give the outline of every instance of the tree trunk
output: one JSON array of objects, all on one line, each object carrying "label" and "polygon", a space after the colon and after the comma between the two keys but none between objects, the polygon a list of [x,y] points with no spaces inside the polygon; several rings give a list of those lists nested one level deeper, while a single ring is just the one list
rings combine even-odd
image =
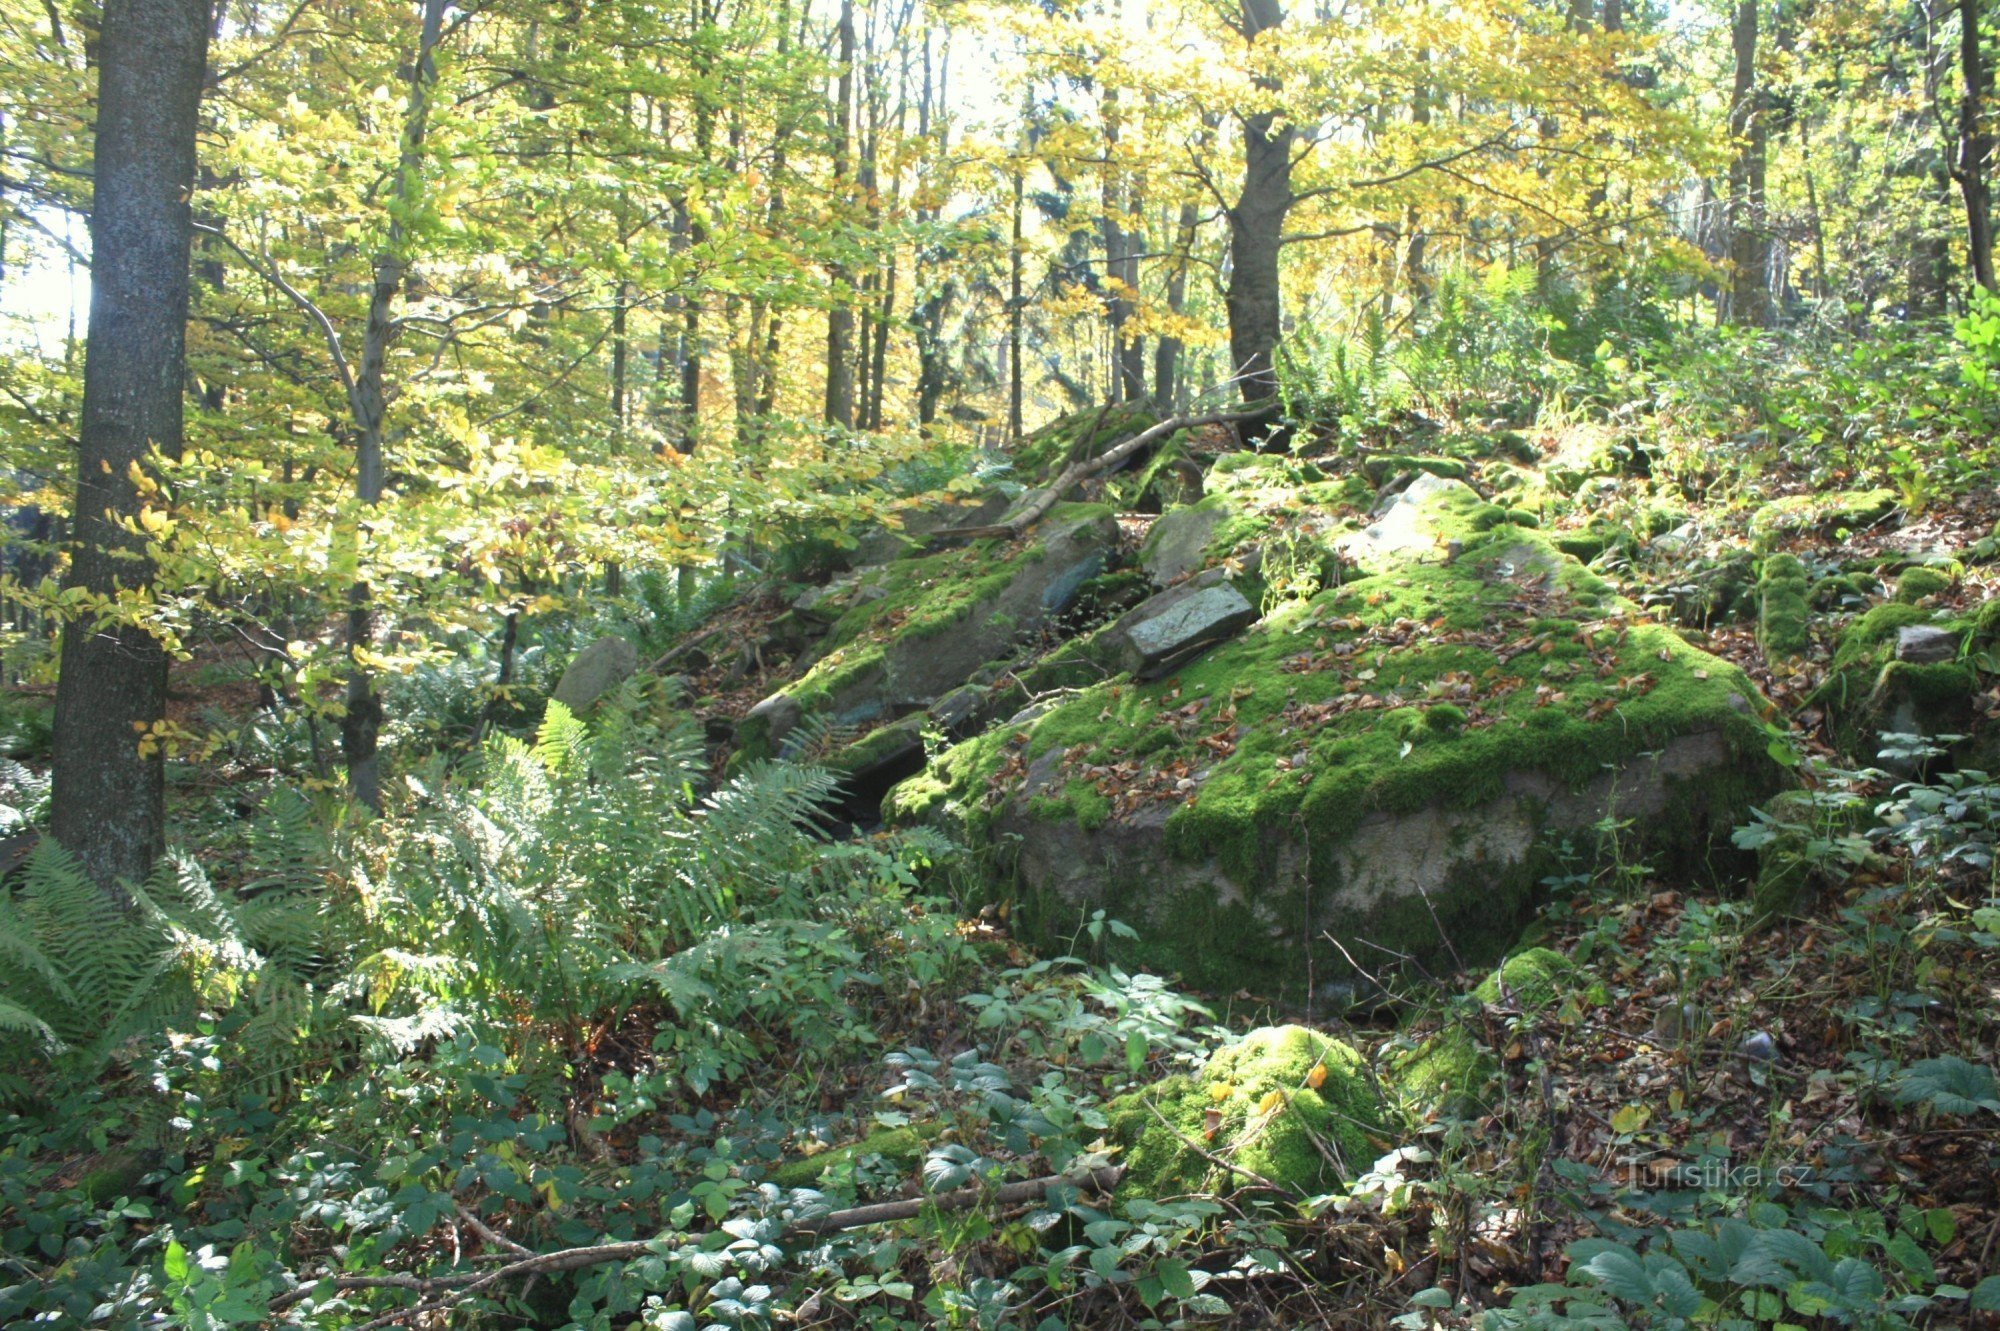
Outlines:
[{"label": "tree trunk", "polygon": [[[824,414],[826,423],[850,428],[854,425],[853,336],[854,315],[849,299],[850,273],[843,262],[833,265],[832,300],[827,319]],[[837,196],[849,182],[852,166],[852,134],[854,115],[856,39],[853,0],[842,0],[838,22],[839,68],[835,114],[834,169]],[[841,206],[847,202],[840,194]]]},{"label": "tree trunk", "polygon": [[[132,472],[152,448],[177,456],[183,440],[183,389],[198,108],[204,82],[210,15],[209,0],[106,0],[101,27],[91,238],[94,258],[71,562],[64,585],[107,599],[151,581],[143,541],[120,529],[142,506]],[[118,881],[143,879],[164,847],[164,767],[161,753],[140,754],[139,733],[165,717],[168,659],[160,641],[140,628],[98,626],[87,614],[64,626],[54,723],[52,832],[92,879],[116,894]]]},{"label": "tree trunk", "polygon": [[[1182,202],[1177,220],[1173,256],[1166,280],[1166,303],[1170,315],[1177,318],[1185,312],[1188,270],[1199,220],[1198,208],[1192,199]],[[1160,336],[1155,344],[1153,401],[1157,410],[1168,413],[1176,408],[1179,391],[1179,362],[1184,343],[1176,333],[1169,331]]]},{"label": "tree trunk", "polygon": [[[379,503],[383,493],[386,404],[386,358],[399,330],[393,312],[407,272],[409,236],[405,220],[421,184],[423,146],[426,139],[431,90],[436,78],[434,51],[441,38],[447,0],[425,0],[417,56],[410,69],[410,85],[400,159],[390,190],[389,220],[383,248],[376,258],[374,279],[354,393],[357,456],[356,497],[368,508]],[[384,713],[370,671],[361,658],[373,635],[371,588],[363,578],[351,589],[347,633],[350,661],[342,729],[342,746],[351,800],[375,810],[381,807],[378,741]]]},{"label": "tree trunk", "polygon": [[1735,63],[1730,119],[1737,155],[1731,170],[1730,231],[1730,322],[1741,326],[1766,327],[1771,321],[1769,270],[1770,246],[1765,210],[1767,131],[1756,67],[1760,0],[1741,0],[1735,11],[1732,34]]},{"label": "tree trunk", "polygon": [[1010,255],[1008,319],[1009,397],[1008,436],[1011,442],[1019,443],[1023,437],[1024,380],[1023,372],[1024,266],[1024,167],[1018,160],[1014,165],[1012,180],[1012,221]]},{"label": "tree trunk", "polygon": [[1959,134],[1953,174],[1959,183],[1965,207],[1967,230],[1968,264],[1978,284],[1990,291],[1996,290],[1993,266],[1993,232],[1988,165],[1993,151],[1993,137],[1987,121],[1987,104],[1990,99],[1990,76],[1980,50],[1980,0],[1959,0],[1960,28],[1960,58],[1963,87],[1959,112]]},{"label": "tree trunk", "polygon": [[[1294,199],[1291,181],[1296,128],[1274,112],[1266,111],[1243,119],[1245,169],[1242,191],[1236,204],[1228,210],[1232,270],[1225,298],[1229,324],[1232,369],[1245,405],[1275,408],[1277,391],[1274,356],[1283,329],[1279,263],[1284,224]],[[1284,17],[1277,0],[1242,0],[1239,33],[1251,45],[1261,33],[1276,27]],[[1259,86],[1275,88],[1272,77],[1260,76]]]}]

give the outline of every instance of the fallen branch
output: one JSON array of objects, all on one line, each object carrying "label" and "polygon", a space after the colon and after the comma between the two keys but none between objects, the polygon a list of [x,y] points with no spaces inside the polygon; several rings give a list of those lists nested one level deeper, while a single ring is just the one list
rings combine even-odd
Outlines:
[{"label": "fallen branch", "polygon": [[1119,443],[1104,452],[1066,467],[1053,482],[1019,513],[1004,522],[993,525],[942,530],[932,535],[929,542],[934,546],[952,542],[997,537],[1014,539],[1049,513],[1073,486],[1117,465],[1141,449],[1181,430],[1262,418],[1266,411],[1236,411],[1174,417],[1159,423]]},{"label": "fallen branch", "polygon": [[717,625],[670,649],[651,663],[646,669],[646,673],[657,674],[666,666],[679,657],[694,650],[722,633],[730,625]]},{"label": "fallen branch", "polygon": [[[280,1312],[327,1288],[343,1292],[377,1289],[405,1290],[419,1295],[419,1302],[364,1323],[357,1331],[367,1331],[443,1308],[494,1285],[513,1278],[562,1273],[663,1255],[660,1239],[650,1239],[588,1245],[523,1256],[488,1270],[431,1277],[400,1275],[330,1277],[290,1291],[271,1302],[271,1312]],[[1003,1208],[1037,1200],[1059,1185],[1097,1193],[1110,1193],[1124,1173],[1123,1166],[1106,1166],[1078,1176],[1055,1175],[988,1188],[976,1185],[937,1195],[864,1205],[792,1221],[784,1230],[782,1239],[806,1238],[914,1218],[927,1211],[958,1212],[989,1203]],[[472,1227],[486,1240],[511,1251],[526,1251],[477,1224]]]}]

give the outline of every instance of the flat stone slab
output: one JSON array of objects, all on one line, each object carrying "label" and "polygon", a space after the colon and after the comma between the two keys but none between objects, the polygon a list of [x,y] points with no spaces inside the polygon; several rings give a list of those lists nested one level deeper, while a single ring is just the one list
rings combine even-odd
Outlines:
[{"label": "flat stone slab", "polygon": [[1258,610],[1231,584],[1222,580],[1211,586],[1179,589],[1158,595],[1134,610],[1120,631],[1131,650],[1130,667],[1142,677],[1153,677],[1173,669],[1209,647],[1231,638],[1258,618]]}]

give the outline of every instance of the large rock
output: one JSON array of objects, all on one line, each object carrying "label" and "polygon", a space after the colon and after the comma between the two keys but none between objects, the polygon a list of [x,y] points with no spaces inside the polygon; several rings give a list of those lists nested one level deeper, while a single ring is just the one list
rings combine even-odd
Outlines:
[{"label": "large rock", "polygon": [[933,503],[904,510],[898,517],[896,527],[883,526],[862,535],[848,561],[859,569],[881,565],[921,552],[926,538],[940,532],[990,525],[999,521],[1016,501],[1006,493],[996,489],[953,503]]},{"label": "large rock", "polygon": [[1545,894],[1544,881],[1610,852],[1599,839],[1608,818],[1620,824],[1617,850],[1668,874],[1699,874],[1729,854],[1729,831],[1786,778],[1768,752],[1759,696],[1744,674],[1653,621],[1537,533],[1514,526],[1461,484],[1427,485],[1397,529],[1424,537],[1376,545],[1380,573],[1287,606],[1158,683],[1115,679],[957,746],[888,797],[891,816],[953,823],[975,844],[1011,857],[1017,927],[1046,941],[1064,938],[1099,908],[1141,930],[1137,957],[1208,987],[1303,1000],[1307,977],[1338,978],[1352,957],[1370,970],[1407,958],[1430,968],[1497,957]]},{"label": "large rock", "polygon": [[1225,500],[1218,498],[1173,510],[1161,516],[1154,524],[1141,557],[1141,567],[1156,587],[1165,588],[1206,567],[1210,561],[1209,548],[1229,513]]},{"label": "large rock", "polygon": [[592,642],[572,658],[551,696],[575,714],[585,712],[602,696],[634,674],[638,666],[637,649],[627,639],[607,635]]},{"label": "large rock", "polygon": [[[807,715],[823,716],[838,726],[864,726],[926,707],[970,680],[985,664],[1012,654],[1018,642],[1067,609],[1087,580],[1109,568],[1116,559],[1119,531],[1110,510],[1094,506],[1061,506],[1024,539],[1011,545],[992,540],[890,564],[851,584],[850,594],[806,674],[747,715],[738,735],[739,752],[751,757],[780,752],[785,733]],[[841,609],[842,602],[821,600],[813,608],[822,617]]]}]

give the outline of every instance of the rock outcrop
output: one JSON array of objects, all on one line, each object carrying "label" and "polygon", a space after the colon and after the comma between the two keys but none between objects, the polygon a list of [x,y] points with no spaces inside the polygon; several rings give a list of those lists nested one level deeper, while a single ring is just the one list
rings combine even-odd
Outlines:
[{"label": "rock outcrop", "polygon": [[[1663,871],[1701,872],[1751,805],[1784,784],[1784,770],[1769,756],[1758,694],[1741,672],[1652,620],[1507,510],[1485,502],[1462,482],[1424,472],[1362,531],[1328,539],[1371,575],[1286,604],[1244,632],[1152,680],[1127,620],[1072,653],[1124,670],[967,740],[889,795],[890,816],[955,825],[1019,894],[1015,926],[1053,942],[1100,908],[1140,930],[1139,958],[1211,988],[1302,999],[1307,975],[1339,976],[1353,957],[1371,968],[1411,960],[1431,967],[1498,956],[1546,893],[1543,880],[1595,859],[1606,837]],[[1181,594],[1180,608],[1229,586],[1223,569]]]}]

